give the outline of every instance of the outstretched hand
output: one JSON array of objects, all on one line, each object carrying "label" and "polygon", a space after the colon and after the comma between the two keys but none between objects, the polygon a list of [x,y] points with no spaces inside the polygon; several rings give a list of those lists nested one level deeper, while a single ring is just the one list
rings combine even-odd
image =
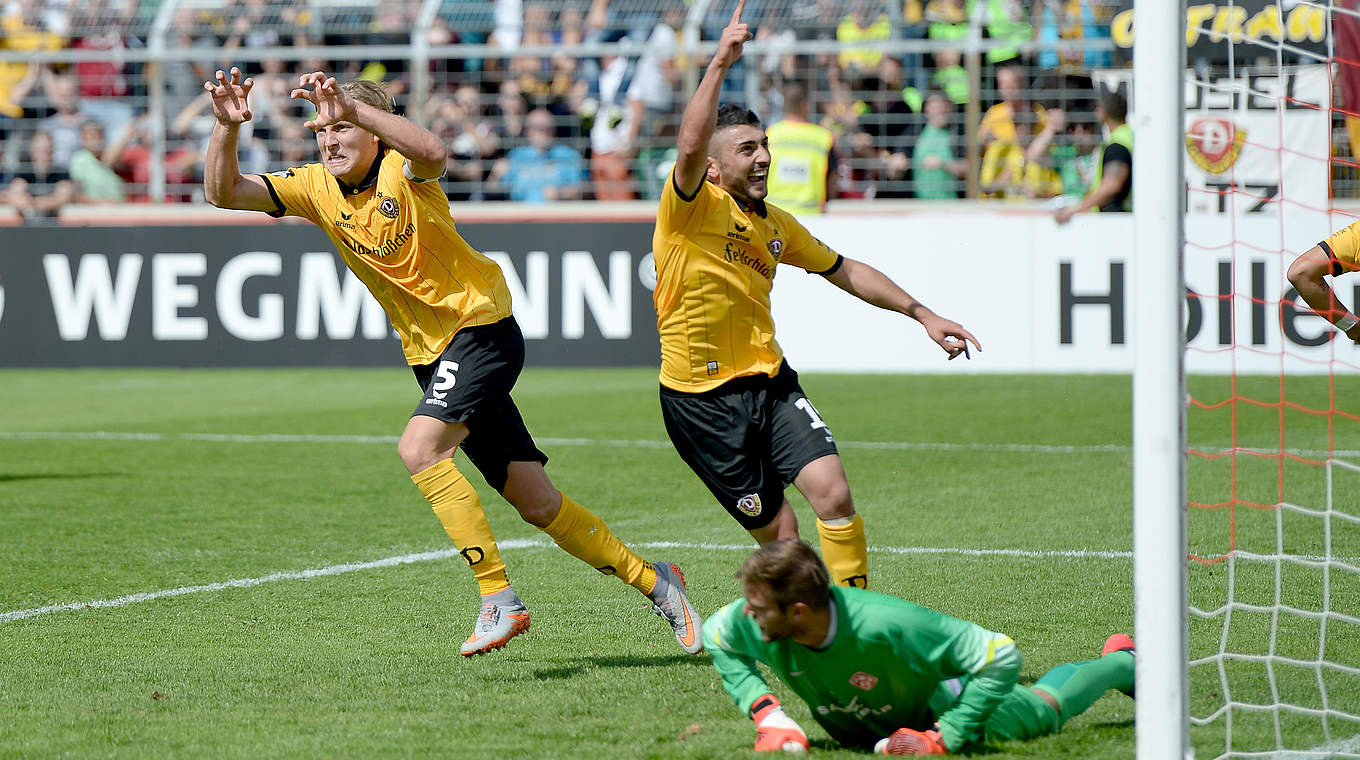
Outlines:
[{"label": "outstretched hand", "polygon": [[930,338],[948,353],[950,360],[963,356],[966,360],[971,358],[968,346],[969,341],[978,352],[982,350],[980,344],[976,338],[959,324],[955,322],[936,315],[932,315],[922,322]]},{"label": "outstretched hand", "polygon": [[739,0],[727,27],[723,31],[713,61],[724,68],[728,68],[736,62],[741,56],[744,44],[748,40],[752,39],[749,26],[741,21],[741,16],[743,12],[746,0]]},{"label": "outstretched hand", "polygon": [[242,82],[240,69],[233,66],[230,70],[230,77],[220,69],[215,72],[216,82],[204,82],[204,89],[211,94],[214,115],[220,123],[229,125],[243,123],[251,120],[253,116],[248,104],[248,96],[254,84],[253,78],[246,78]]},{"label": "outstretched hand", "polygon": [[299,87],[291,91],[290,97],[310,101],[316,109],[317,114],[314,119],[304,123],[307,128],[315,130],[343,121],[351,121],[357,109],[357,101],[342,89],[334,77],[327,77],[323,72],[313,72],[299,77]]}]

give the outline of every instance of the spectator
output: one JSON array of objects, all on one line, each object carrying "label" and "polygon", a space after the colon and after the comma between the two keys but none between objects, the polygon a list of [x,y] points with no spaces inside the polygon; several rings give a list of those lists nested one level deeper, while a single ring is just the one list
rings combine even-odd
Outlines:
[{"label": "spectator", "polygon": [[1090,188],[1079,204],[1065,206],[1056,211],[1054,217],[1058,223],[1066,223],[1076,214],[1087,210],[1110,211],[1131,211],[1133,131],[1127,123],[1127,103],[1123,96],[1113,92],[1102,92],[1095,114],[1108,134],[1100,147]]},{"label": "spectator", "polygon": [[769,143],[770,161],[767,200],[775,205],[796,215],[824,213],[834,171],[834,137],[829,129],[810,122],[807,88],[799,83],[789,83],[783,87],[784,119],[770,126],[766,132]]},{"label": "spectator", "polygon": [[508,187],[509,198],[513,201],[538,203],[560,200],[575,200],[581,197],[586,174],[584,161],[580,155],[569,147],[555,142],[555,129],[552,114],[544,109],[535,109],[526,118],[526,132],[528,143],[512,149],[505,158],[498,162],[491,180],[501,182]]},{"label": "spectator", "polygon": [[959,195],[959,182],[967,173],[967,163],[955,157],[954,135],[952,129],[953,105],[943,93],[933,92],[927,96],[924,107],[927,122],[916,142],[911,158],[914,182],[915,197],[925,199],[956,199]]},{"label": "spectator", "polygon": [[[891,38],[892,26],[887,14],[881,11],[881,4],[870,0],[855,0],[852,13],[843,18],[836,28],[836,38],[838,42],[849,43],[869,41],[883,41]],[[837,65],[849,76],[858,76],[877,68],[882,58],[882,52],[867,48],[855,48],[842,51],[837,58]]]},{"label": "spectator", "polygon": [[[1032,25],[1039,30],[1038,37],[1046,43],[1052,43],[1062,39],[1080,40],[1093,38],[1108,37],[1108,31],[1101,22],[1092,0],[1035,0]],[[1044,70],[1057,70],[1064,74],[1083,74],[1091,68],[1104,68],[1109,66],[1109,55],[1107,51],[1049,47],[1039,51],[1037,64]]]},{"label": "spectator", "polygon": [[31,137],[28,148],[28,161],[26,166],[17,171],[7,190],[7,201],[30,223],[47,223],[58,216],[61,208],[74,200],[75,188],[68,173],[53,161],[53,139],[47,132],[39,131]]},{"label": "spectator", "polygon": [[[63,43],[61,36],[44,30],[35,5],[30,3],[17,6],[7,5],[4,14],[0,18],[0,52],[29,52],[60,49]],[[13,122],[24,117],[23,101],[39,80],[42,67],[36,61],[0,61],[0,138],[18,126]]]},{"label": "spectator", "polygon": [[123,181],[110,167],[116,160],[116,155],[121,155],[126,137],[113,146],[107,146],[103,129],[98,122],[92,119],[83,123],[80,128],[81,147],[72,156],[69,173],[76,185],[78,198],[84,203],[118,203],[125,200]]},{"label": "spectator", "polygon": [[1031,104],[1025,92],[1023,76],[1018,65],[1005,65],[997,70],[997,85],[1001,100],[985,113],[978,128],[977,139],[985,147],[979,181],[984,196],[1000,198],[1026,197],[1025,151],[1044,118],[1044,109],[1037,104]]},{"label": "spectator", "polygon": [[70,158],[81,145],[80,130],[82,124],[95,116],[85,109],[77,93],[76,82],[71,76],[54,74],[47,72],[43,78],[48,100],[57,113],[41,121],[39,129],[51,137],[52,145],[52,159],[55,165],[64,168],[69,167]]},{"label": "spectator", "polygon": [[602,60],[602,68],[598,83],[600,112],[594,119],[589,132],[591,149],[590,168],[595,198],[602,200],[630,200],[636,197],[633,191],[629,168],[630,157],[645,113],[644,101],[630,95],[625,78],[629,73],[629,61],[621,56],[604,56]]},{"label": "spectator", "polygon": [[998,64],[1019,60],[1020,56],[1019,46],[1033,39],[1034,31],[1029,21],[1023,0],[975,0],[979,3],[985,3],[983,17],[989,37],[994,40],[1004,40],[1013,44],[1007,46],[992,48],[985,53],[987,63]]},{"label": "spectator", "polygon": [[464,84],[455,89],[451,97],[441,97],[431,102],[432,121],[431,129],[448,148],[444,186],[450,200],[465,201],[483,198],[481,185],[488,172],[488,163],[496,154],[500,144],[495,125],[483,113],[481,94],[475,86]]},{"label": "spectator", "polygon": [[493,130],[502,150],[506,149],[510,146],[521,144],[525,136],[524,131],[525,119],[529,108],[519,82],[514,79],[506,79],[500,85],[494,113]]}]

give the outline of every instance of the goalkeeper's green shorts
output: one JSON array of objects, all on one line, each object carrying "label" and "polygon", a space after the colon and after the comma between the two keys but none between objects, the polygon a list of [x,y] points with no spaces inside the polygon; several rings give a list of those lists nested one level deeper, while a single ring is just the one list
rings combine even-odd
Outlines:
[{"label": "goalkeeper's green shorts", "polygon": [[1061,727],[1058,712],[1029,687],[1017,685],[985,722],[984,733],[986,739],[998,741],[1011,740],[1026,740],[1059,732]]}]

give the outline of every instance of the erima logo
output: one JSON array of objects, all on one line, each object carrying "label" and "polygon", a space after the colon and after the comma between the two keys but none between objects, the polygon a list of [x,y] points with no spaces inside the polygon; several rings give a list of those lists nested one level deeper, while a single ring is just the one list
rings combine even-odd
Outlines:
[{"label": "erima logo", "polygon": [[342,211],[340,213],[341,219],[348,221],[353,218],[353,214],[347,214]]},{"label": "erima logo", "polygon": [[758,493],[753,493],[740,497],[736,504],[737,509],[748,516],[755,517],[760,515],[762,511],[762,505],[760,497]]},{"label": "erima logo", "polygon": [[745,232],[749,227],[734,222],[735,229],[739,232]]},{"label": "erima logo", "polygon": [[423,403],[431,405],[435,405],[447,408],[449,404],[445,401],[437,399],[425,399]]},{"label": "erima logo", "polygon": [[432,390],[431,395],[436,399],[442,399],[447,396],[447,392],[433,391]]}]

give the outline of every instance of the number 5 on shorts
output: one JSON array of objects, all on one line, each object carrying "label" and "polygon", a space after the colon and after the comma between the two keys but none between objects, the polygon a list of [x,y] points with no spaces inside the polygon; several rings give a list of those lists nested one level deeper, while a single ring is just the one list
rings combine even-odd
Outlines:
[{"label": "number 5 on shorts", "polygon": [[448,390],[453,388],[456,383],[456,378],[454,374],[459,368],[459,363],[445,360],[440,362],[436,372],[436,377],[437,381],[431,386],[430,390],[435,393],[435,398],[442,398]]}]

